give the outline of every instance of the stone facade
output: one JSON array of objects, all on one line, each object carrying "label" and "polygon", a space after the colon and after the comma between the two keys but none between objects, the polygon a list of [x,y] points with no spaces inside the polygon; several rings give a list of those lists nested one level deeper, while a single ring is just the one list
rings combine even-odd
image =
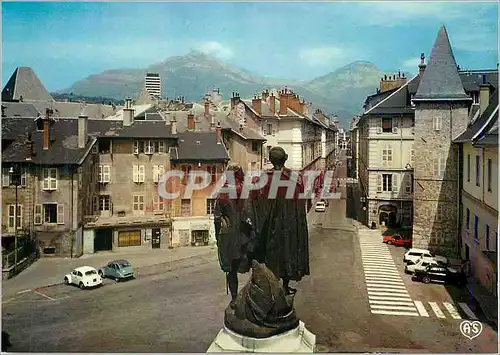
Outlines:
[{"label": "stone facade", "polygon": [[459,186],[458,182],[459,166],[459,160],[458,147],[451,142],[466,129],[468,122],[468,102],[446,102],[417,102],[415,112],[415,135],[414,150],[426,154],[415,154],[413,163],[414,171],[413,228],[413,246],[433,250],[445,254],[453,254],[457,252],[457,241],[459,205]]}]

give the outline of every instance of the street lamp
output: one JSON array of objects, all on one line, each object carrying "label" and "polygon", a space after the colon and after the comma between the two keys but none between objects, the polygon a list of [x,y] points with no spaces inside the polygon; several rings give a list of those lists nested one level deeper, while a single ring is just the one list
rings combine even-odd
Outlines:
[{"label": "street lamp", "polygon": [[14,232],[15,242],[14,240],[15,248],[14,260],[15,264],[14,269],[14,274],[17,275],[18,259],[18,244],[17,231],[18,227],[17,224],[18,202],[18,188],[21,184],[21,175],[19,166],[16,164],[11,166],[9,170],[9,175],[10,173],[12,179],[11,184],[15,185],[15,195],[14,218]]}]

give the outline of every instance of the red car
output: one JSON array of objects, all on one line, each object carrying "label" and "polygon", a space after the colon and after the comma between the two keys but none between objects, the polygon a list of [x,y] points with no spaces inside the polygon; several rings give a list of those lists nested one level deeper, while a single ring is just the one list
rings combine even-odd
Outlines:
[{"label": "red car", "polygon": [[403,237],[398,234],[393,235],[383,236],[383,243],[392,244],[396,246],[401,246],[409,248],[412,244],[412,239],[407,237]]}]

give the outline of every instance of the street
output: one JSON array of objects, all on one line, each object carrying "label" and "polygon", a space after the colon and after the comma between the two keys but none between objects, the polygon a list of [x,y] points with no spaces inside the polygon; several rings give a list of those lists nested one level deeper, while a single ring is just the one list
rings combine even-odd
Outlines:
[{"label": "street", "polygon": [[[224,273],[220,271],[215,251],[196,265],[168,272],[156,268],[156,274],[140,276],[135,280],[119,283],[109,280],[99,289],[81,291],[75,287],[60,285],[33,292],[25,292],[3,302],[3,329],[11,333],[12,351],[33,352],[69,351],[74,352],[205,352],[222,325],[224,310],[230,300],[226,292]],[[317,352],[386,352],[391,351],[412,352],[497,352],[497,333],[483,322],[483,333],[472,341],[464,337],[459,332],[460,319],[452,318],[442,302],[454,302],[444,286],[415,283],[403,273],[400,261],[404,249],[381,244],[381,237],[359,230],[363,242],[367,237],[378,239],[380,247],[388,249],[402,278],[410,299],[422,302],[429,316],[375,314],[371,311],[365,278],[360,240],[351,221],[345,218],[345,200],[331,201],[325,213],[310,213],[310,243],[311,275],[298,283],[295,304],[299,317],[304,321],[308,329],[317,335]],[[438,303],[445,317],[439,319],[428,305],[429,300]],[[248,279],[248,274],[240,276],[240,287]],[[455,303],[455,307],[463,319],[469,319]],[[481,320],[480,310],[471,308],[475,315]]]}]

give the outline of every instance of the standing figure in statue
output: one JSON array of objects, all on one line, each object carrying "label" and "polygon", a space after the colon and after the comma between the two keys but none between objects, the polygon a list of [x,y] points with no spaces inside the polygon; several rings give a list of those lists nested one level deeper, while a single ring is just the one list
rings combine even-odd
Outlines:
[{"label": "standing figure in statue", "polygon": [[222,271],[226,273],[226,284],[229,289],[231,296],[231,307],[234,307],[234,303],[238,292],[238,273],[245,273],[250,270],[252,258],[249,254],[252,253],[255,242],[255,234],[249,221],[246,217],[245,208],[246,200],[240,198],[242,192],[244,181],[244,173],[241,167],[236,165],[232,165],[227,168],[227,174],[234,174],[235,186],[230,186],[228,182],[223,186],[226,188],[234,188],[236,192],[236,196],[231,196],[229,192],[220,193],[217,197],[214,210],[214,219],[219,261]]},{"label": "standing figure in statue", "polygon": [[[289,281],[300,281],[304,275],[310,275],[309,264],[308,233],[306,214],[306,200],[298,197],[305,189],[302,176],[294,173],[284,165],[288,157],[282,147],[273,147],[269,153],[269,158],[274,168],[263,173],[267,176],[267,183],[252,199],[252,203],[256,204],[258,213],[255,219],[259,221],[257,231],[259,243],[254,254],[256,261],[263,263],[278,277],[282,279],[285,290],[290,295],[297,291],[289,286]],[[279,187],[274,197],[269,193],[273,178],[284,180],[295,180],[295,191],[292,198],[286,199],[287,187]]]}]

